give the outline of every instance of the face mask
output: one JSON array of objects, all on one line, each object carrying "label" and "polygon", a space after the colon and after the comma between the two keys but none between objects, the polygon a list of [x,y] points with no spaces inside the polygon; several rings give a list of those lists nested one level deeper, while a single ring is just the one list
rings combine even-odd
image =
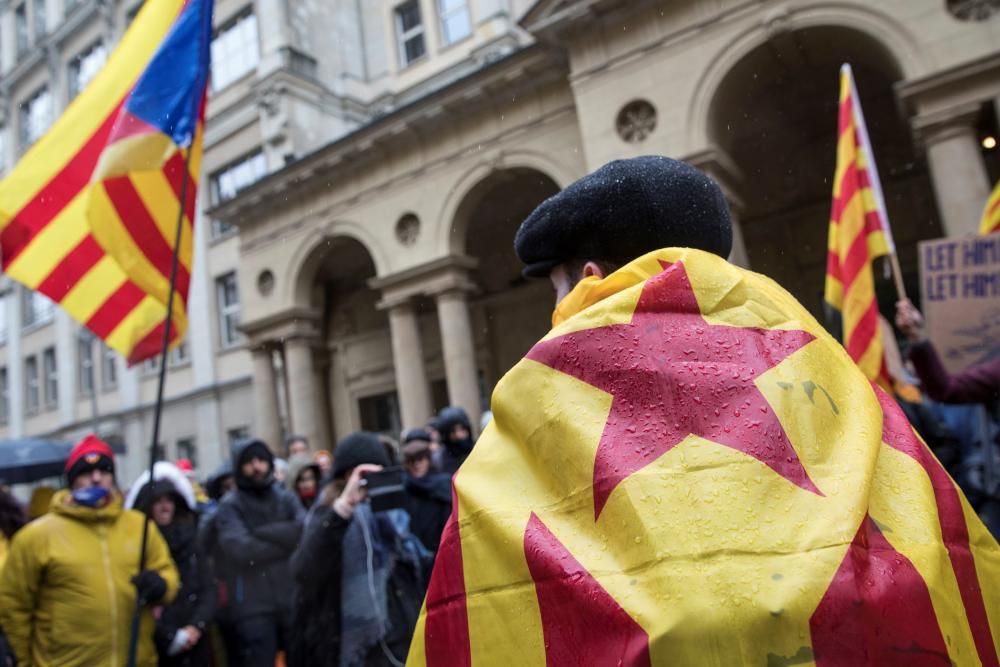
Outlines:
[{"label": "face mask", "polygon": [[299,492],[300,497],[304,499],[312,499],[316,497],[317,493],[315,486],[312,488],[303,490]]},{"label": "face mask", "polygon": [[110,494],[109,490],[103,487],[87,487],[79,489],[73,491],[71,495],[76,504],[82,506],[92,508],[98,507],[107,499]]}]

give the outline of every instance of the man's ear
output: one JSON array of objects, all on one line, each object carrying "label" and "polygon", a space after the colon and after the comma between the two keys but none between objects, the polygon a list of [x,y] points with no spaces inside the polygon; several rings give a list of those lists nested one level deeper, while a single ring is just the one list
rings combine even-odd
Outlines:
[{"label": "man's ear", "polygon": [[602,279],[606,277],[606,274],[602,268],[596,263],[592,261],[587,261],[584,266],[582,272],[582,277],[587,278],[593,276],[597,277],[598,279]]}]

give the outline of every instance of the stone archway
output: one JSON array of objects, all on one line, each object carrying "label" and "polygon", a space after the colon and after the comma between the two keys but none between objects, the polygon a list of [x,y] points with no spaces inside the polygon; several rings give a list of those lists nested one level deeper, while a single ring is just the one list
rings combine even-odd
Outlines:
[{"label": "stone archway", "polygon": [[541,171],[525,167],[513,167],[491,172],[470,189],[457,207],[452,228],[464,231],[461,249],[478,263],[472,275],[479,289],[470,305],[483,389],[487,397],[491,388],[549,329],[553,300],[551,288],[547,281],[526,280],[521,275],[521,265],[514,252],[513,241],[518,227],[537,205],[560,190],[555,180]]},{"label": "stone archway", "polygon": [[[836,156],[839,66],[848,61],[853,67],[882,179],[889,215],[908,283],[917,280],[916,241],[941,235],[926,165],[914,149],[908,125],[900,113],[892,85],[902,78],[902,70],[885,45],[866,33],[846,27],[822,26],[780,33],[746,54],[724,76],[708,109],[708,138],[732,158],[744,178],[742,226],[751,266],[781,283],[818,317],[823,313],[822,299],[832,185]],[[893,299],[891,286],[886,282],[883,297],[887,308]]]}]

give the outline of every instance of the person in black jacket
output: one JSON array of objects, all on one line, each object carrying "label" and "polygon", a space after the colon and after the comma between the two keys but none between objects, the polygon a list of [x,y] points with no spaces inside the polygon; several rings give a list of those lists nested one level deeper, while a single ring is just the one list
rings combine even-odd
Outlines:
[{"label": "person in black jacket", "polygon": [[435,425],[439,432],[443,449],[441,463],[441,471],[453,475],[472,451],[474,443],[471,424],[467,414],[461,407],[453,406],[447,406],[440,411],[435,421]]},{"label": "person in black jacket", "polygon": [[429,551],[436,554],[444,528],[451,513],[452,503],[451,475],[435,471],[432,466],[431,441],[431,434],[424,429],[412,429],[404,433],[402,450],[406,472],[405,487],[407,494],[406,509],[410,516],[410,525],[411,531]]},{"label": "person in black jacket", "polygon": [[273,481],[274,457],[267,444],[257,438],[236,443],[233,449],[233,468],[238,489],[222,498],[215,517],[218,544],[227,565],[227,588],[230,598],[230,613],[240,653],[238,664],[248,667],[273,667],[278,652],[286,650],[291,616],[291,594],[289,560],[299,541],[304,513],[298,501],[282,487]]},{"label": "person in black jacket", "polygon": [[209,638],[206,633],[214,611],[215,591],[206,559],[197,546],[198,518],[194,491],[188,481],[178,469],[168,463],[158,462],[155,469],[155,481],[142,483],[137,493],[129,493],[129,505],[153,518],[168,545],[180,577],[180,588],[174,601],[163,608],[156,622],[154,637],[161,667],[197,667],[209,664],[211,651]]},{"label": "person in black jacket", "polygon": [[336,446],[331,478],[307,519],[302,541],[291,560],[295,586],[295,612],[288,661],[289,667],[378,667],[404,664],[425,591],[431,555],[408,530],[408,513],[401,509],[372,512],[364,488],[364,475],[379,471],[390,463],[385,447],[376,434],[360,432],[347,437]]}]

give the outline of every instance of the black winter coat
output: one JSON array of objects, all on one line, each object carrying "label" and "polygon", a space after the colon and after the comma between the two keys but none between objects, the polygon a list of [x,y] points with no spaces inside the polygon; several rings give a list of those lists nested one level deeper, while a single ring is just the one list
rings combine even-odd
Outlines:
[{"label": "black winter coat", "polygon": [[443,473],[430,473],[420,478],[407,475],[405,485],[407,494],[406,509],[410,516],[410,530],[429,551],[436,554],[444,528],[452,510],[451,476]]},{"label": "black winter coat", "polygon": [[227,565],[226,584],[230,600],[230,619],[234,622],[257,615],[272,613],[290,615],[292,599],[291,594],[289,560],[300,539],[304,513],[297,499],[278,485],[274,484],[262,489],[239,488],[223,498],[213,519],[217,531],[218,545]]},{"label": "black winter coat", "polygon": [[[292,559],[292,572],[295,584],[295,606],[287,663],[288,667],[337,667],[339,663],[341,636],[341,585],[343,554],[342,543],[350,521],[342,518],[328,506],[316,504],[311,512],[302,541]],[[390,629],[385,641],[388,648],[401,662],[405,662],[409,646],[426,589],[427,572],[416,572],[409,563],[398,561],[388,582],[388,613]],[[388,667],[392,664],[379,647],[374,647],[365,660],[366,667]],[[363,553],[351,557],[365,558]]]},{"label": "black winter coat", "polygon": [[[192,516],[190,519],[179,519],[161,531],[169,547],[180,576],[180,588],[174,601],[163,609],[156,623],[154,639],[160,656],[159,663],[162,667],[194,667],[210,664],[210,641],[206,633],[214,612],[215,591],[210,572],[205,558],[198,548],[197,537],[197,523]],[[191,650],[171,657],[166,654],[178,630],[189,625],[194,626],[202,632],[202,638]]]}]

